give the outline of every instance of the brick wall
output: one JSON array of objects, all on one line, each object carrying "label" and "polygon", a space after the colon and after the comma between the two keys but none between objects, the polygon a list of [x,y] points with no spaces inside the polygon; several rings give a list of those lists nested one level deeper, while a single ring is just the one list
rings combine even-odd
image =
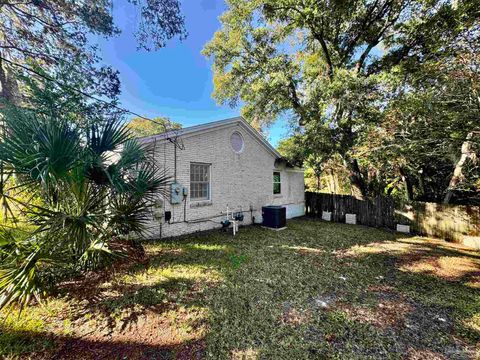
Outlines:
[{"label": "brick wall", "polygon": [[[229,211],[244,211],[244,224],[250,224],[254,216],[255,222],[261,222],[261,206],[274,204],[287,206],[287,217],[301,216],[304,212],[304,187],[303,172],[283,167],[275,168],[275,157],[270,151],[245,129],[244,125],[236,123],[193,134],[188,134],[181,137],[185,150],[177,149],[176,180],[189,191],[186,201],[175,205],[170,204],[168,196],[163,197],[163,210],[172,212],[171,225],[162,220],[153,220],[149,226],[151,238],[174,236],[220,227],[219,222],[224,218],[228,205]],[[190,162],[211,163],[211,188],[210,201],[194,202],[190,198]],[[167,141],[156,141],[155,146],[155,154],[160,167],[168,169],[168,173],[173,177],[175,172],[174,145]],[[242,153],[237,154],[231,149],[230,136],[235,131],[241,132],[245,144]],[[281,171],[282,191],[280,195],[273,195],[273,171]]]}]

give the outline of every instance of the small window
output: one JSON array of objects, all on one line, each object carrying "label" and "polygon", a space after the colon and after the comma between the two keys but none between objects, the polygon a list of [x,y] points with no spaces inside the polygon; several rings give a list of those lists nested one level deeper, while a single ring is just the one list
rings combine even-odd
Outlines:
[{"label": "small window", "polygon": [[235,131],[236,132],[232,133],[230,140],[231,142],[231,146],[234,152],[239,154],[240,153],[243,151],[244,147],[244,141],[243,137],[239,132]]},{"label": "small window", "polygon": [[210,164],[191,163],[190,170],[190,195],[192,200],[200,201],[201,200],[210,200]]},{"label": "small window", "polygon": [[273,194],[281,194],[281,181],[280,172],[273,172]]}]

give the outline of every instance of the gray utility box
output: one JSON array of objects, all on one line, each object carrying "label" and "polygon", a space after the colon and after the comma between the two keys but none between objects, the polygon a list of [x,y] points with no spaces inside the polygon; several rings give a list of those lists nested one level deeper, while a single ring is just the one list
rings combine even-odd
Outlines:
[{"label": "gray utility box", "polygon": [[277,229],[286,227],[286,208],[281,206],[276,206],[270,205],[272,206],[266,206],[262,207],[262,215],[263,221],[262,225],[266,227]]},{"label": "gray utility box", "polygon": [[170,185],[170,203],[173,204],[179,204],[184,200],[188,194],[188,190],[187,188],[182,186],[179,182],[175,182]]}]

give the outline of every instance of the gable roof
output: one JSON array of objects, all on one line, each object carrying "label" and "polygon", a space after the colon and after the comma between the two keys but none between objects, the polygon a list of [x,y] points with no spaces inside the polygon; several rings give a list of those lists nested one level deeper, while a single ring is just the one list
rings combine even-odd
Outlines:
[{"label": "gable roof", "polygon": [[157,140],[167,140],[187,135],[200,133],[223,127],[230,126],[236,124],[241,126],[257,140],[273,155],[277,158],[282,158],[281,154],[256,130],[242,117],[233,117],[235,118],[230,118],[207,123],[170,131],[167,132],[140,138],[139,140],[146,143]]}]

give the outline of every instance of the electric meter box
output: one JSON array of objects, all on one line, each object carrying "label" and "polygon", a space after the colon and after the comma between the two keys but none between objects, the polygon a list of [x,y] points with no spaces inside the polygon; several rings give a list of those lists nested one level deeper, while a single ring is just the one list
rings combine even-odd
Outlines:
[{"label": "electric meter box", "polygon": [[170,203],[173,204],[177,204],[181,203],[184,195],[183,194],[183,188],[181,184],[177,182],[175,182],[171,184],[170,189]]}]

